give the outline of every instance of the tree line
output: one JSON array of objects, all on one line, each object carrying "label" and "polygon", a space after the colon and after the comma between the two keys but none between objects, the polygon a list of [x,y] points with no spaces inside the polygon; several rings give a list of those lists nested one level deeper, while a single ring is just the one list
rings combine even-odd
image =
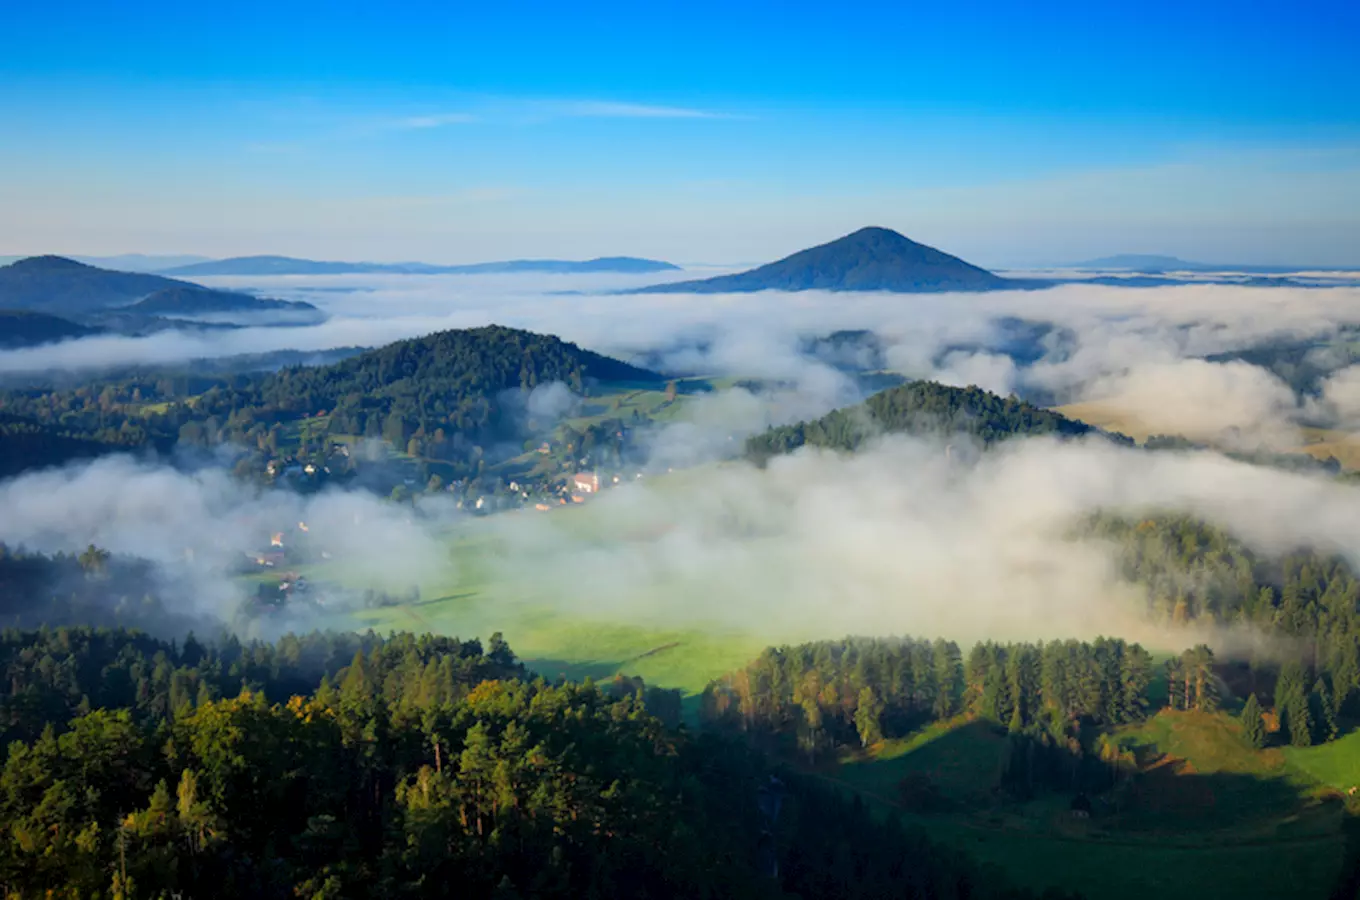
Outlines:
[{"label": "tree line", "polygon": [[1105,637],[1094,642],[1056,641],[1039,644],[977,643],[964,660],[957,644],[942,639],[854,638],[767,649],[748,665],[707,685],[701,697],[702,720],[718,729],[743,731],[769,746],[797,747],[810,761],[846,746],[867,746],[886,738],[901,737],[927,724],[965,713],[991,721],[1017,733],[1038,727],[1064,739],[1088,724],[1111,726],[1142,720],[1150,703],[1148,692],[1155,673],[1151,655],[1139,645]]}]

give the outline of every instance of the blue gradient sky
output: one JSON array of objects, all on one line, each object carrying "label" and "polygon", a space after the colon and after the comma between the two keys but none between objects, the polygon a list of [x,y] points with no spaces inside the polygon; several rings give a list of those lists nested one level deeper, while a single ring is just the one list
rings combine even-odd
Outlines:
[{"label": "blue gradient sky", "polygon": [[393,11],[375,3],[15,3],[6,8],[0,56],[0,253],[279,253],[317,257],[455,262],[518,256],[650,255],[682,261],[742,262],[768,259],[872,222],[991,265],[1069,261],[1113,252],[1161,252],[1211,260],[1360,265],[1360,4],[1349,2],[1074,4],[749,3],[499,4],[406,3]]}]

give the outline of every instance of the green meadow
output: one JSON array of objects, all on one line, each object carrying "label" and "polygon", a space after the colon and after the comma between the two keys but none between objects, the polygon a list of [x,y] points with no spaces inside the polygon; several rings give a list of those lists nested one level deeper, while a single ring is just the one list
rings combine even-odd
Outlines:
[{"label": "green meadow", "polygon": [[[1225,714],[1163,712],[1140,724],[1118,730],[1119,744],[1135,749],[1139,764],[1118,811],[1099,810],[1088,820],[1073,818],[1066,795],[1047,794],[1026,802],[1010,802],[991,792],[1005,735],[994,726],[964,717],[932,725],[906,738],[883,742],[865,751],[850,754],[817,773],[883,811],[905,818],[935,836],[1003,869],[1018,882],[1039,889],[1054,887],[1117,900],[1219,896],[1245,898],[1326,897],[1343,862],[1342,799],[1318,776],[1355,770],[1359,737],[1318,748],[1252,750],[1242,741],[1238,724]],[[919,784],[934,788],[930,812],[921,811]],[[903,783],[919,786],[908,795]]]}]

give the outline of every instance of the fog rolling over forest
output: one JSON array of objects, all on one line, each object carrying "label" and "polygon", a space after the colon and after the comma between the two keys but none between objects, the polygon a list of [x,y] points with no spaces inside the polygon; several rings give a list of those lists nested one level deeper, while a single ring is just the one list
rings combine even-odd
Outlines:
[{"label": "fog rolling over forest", "polygon": [[[835,294],[816,291],[730,295],[620,294],[628,278],[503,276],[331,276],[312,279],[260,277],[248,283],[263,294],[313,301],[332,318],[314,327],[239,328],[217,333],[162,332],[144,337],[97,336],[0,354],[0,372],[15,377],[51,369],[84,371],[95,377],[101,367],[177,363],[192,359],[271,350],[371,346],[445,329],[497,323],[548,333],[621,358],[643,360],[662,370],[703,374],[827,380],[834,377],[809,365],[805,340],[851,329],[873,332],[872,354],[861,343],[859,356],[906,375],[1024,395],[1052,403],[1094,402],[1153,432],[1178,433],[1195,440],[1233,439],[1243,446],[1294,444],[1300,422],[1350,426],[1360,409],[1355,362],[1341,337],[1360,325],[1360,288],[1259,287],[1193,284],[1137,289],[1072,283],[1041,291],[1002,291],[980,294]],[[1289,373],[1237,355],[1252,348],[1285,343],[1301,347]],[[246,281],[206,278],[216,287],[240,289]]]},{"label": "fog rolling over forest", "polygon": [[[1360,562],[1360,549],[1346,524],[1360,512],[1354,488],[1226,458],[1213,450],[1151,454],[1098,441],[1022,439],[980,455],[962,439],[887,436],[854,456],[808,449],[760,468],[740,459],[744,440],[770,426],[811,419],[871,394],[862,377],[867,370],[1099,408],[1113,423],[1214,443],[1220,450],[1296,450],[1305,426],[1357,427],[1359,370],[1344,341],[1360,323],[1360,288],[1265,288],[1199,284],[1139,290],[1071,284],[1047,290],[938,295],[785,293],[697,296],[616,294],[627,279],[331,276],[250,281],[271,296],[308,298],[331,316],[307,329],[242,329],[218,335],[93,338],[0,355],[0,368],[14,373],[38,368],[170,361],[237,352],[369,345],[446,328],[501,323],[553,334],[662,372],[758,380],[687,397],[677,418],[638,425],[637,478],[571,513],[587,525],[577,528],[529,511],[493,516],[484,523],[497,548],[480,562],[523,603],[611,621],[758,633],[768,640],[809,639],[848,632],[942,634],[968,640],[1121,635],[1173,648],[1186,640],[1149,618],[1143,589],[1121,579],[1109,548],[1083,534],[1082,522],[1097,512],[1134,518],[1184,514],[1221,526],[1267,554],[1323,546]],[[221,469],[114,457],[21,476],[0,485],[0,540],[41,551],[78,551],[89,545],[154,560],[198,585],[183,601],[229,622],[245,591],[233,567],[272,533],[300,521],[354,581],[392,592],[459,581],[463,564],[449,549],[449,535],[471,512],[436,494],[398,508],[366,491],[329,489],[311,496],[241,484]],[[545,385],[507,407],[543,425],[573,415],[581,403],[563,386]],[[342,609],[309,612],[318,625],[343,621]],[[1287,364],[1252,351],[1292,347]],[[557,294],[569,282],[584,293]]]}]

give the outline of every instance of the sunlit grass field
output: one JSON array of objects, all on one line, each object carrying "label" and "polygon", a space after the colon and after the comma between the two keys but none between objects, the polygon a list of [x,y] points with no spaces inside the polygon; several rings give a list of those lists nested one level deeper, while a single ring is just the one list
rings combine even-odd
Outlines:
[{"label": "sunlit grass field", "polygon": [[[1121,433],[1141,443],[1153,434],[1174,434],[1176,429],[1153,419],[1145,419],[1135,415],[1113,403],[1097,401],[1070,404],[1053,408],[1055,412],[1096,427]],[[1331,457],[1336,458],[1346,470],[1360,470],[1360,435],[1344,431],[1308,427],[1299,430],[1300,442],[1295,446],[1283,446],[1276,448],[1280,452],[1303,453],[1321,460]]]},{"label": "sunlit grass field", "polygon": [[[1143,769],[1133,783],[1131,810],[1115,815],[1097,813],[1091,820],[1073,820],[1065,794],[1046,794],[1027,802],[1011,802],[993,793],[1004,734],[992,726],[962,717],[850,754],[822,776],[862,796],[873,807],[905,818],[933,836],[1003,869],[1018,883],[1040,890],[1051,887],[1078,891],[1089,897],[1142,900],[1148,897],[1193,900],[1219,896],[1243,898],[1326,897],[1339,871],[1343,856],[1341,800],[1308,769],[1344,771],[1360,740],[1304,750],[1251,750],[1241,741],[1239,726],[1229,716],[1163,712],[1141,724],[1120,729],[1121,744],[1138,746]],[[899,787],[907,776],[925,777],[948,804],[935,814],[912,812]]]},{"label": "sunlit grass field", "polygon": [[1317,781],[1341,792],[1346,792],[1360,785],[1360,731],[1354,731],[1337,740],[1313,747],[1303,748],[1286,747],[1281,751],[1292,767],[1308,775]]}]

